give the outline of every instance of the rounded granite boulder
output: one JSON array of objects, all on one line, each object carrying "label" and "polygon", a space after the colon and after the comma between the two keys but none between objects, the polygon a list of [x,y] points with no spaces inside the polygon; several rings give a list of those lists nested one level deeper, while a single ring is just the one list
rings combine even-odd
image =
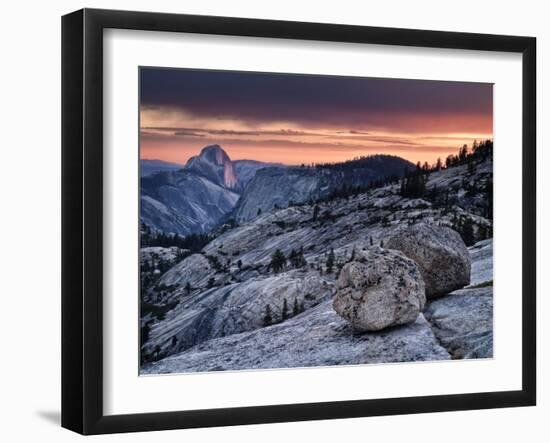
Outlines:
[{"label": "rounded granite boulder", "polygon": [[333,302],[333,308],[341,317],[350,322],[354,329],[358,331],[377,331],[388,327],[406,324],[415,321],[425,305],[425,285],[418,267],[415,262],[404,256],[401,252],[383,249],[379,247],[372,247],[359,253],[354,261],[348,263],[342,268],[337,283],[337,292]]},{"label": "rounded granite boulder", "polygon": [[470,284],[471,261],[468,249],[461,237],[457,232],[447,227],[437,226],[421,223],[398,230],[385,242],[385,246],[389,249],[399,250],[418,264],[426,286],[426,295],[428,299],[444,295]]}]

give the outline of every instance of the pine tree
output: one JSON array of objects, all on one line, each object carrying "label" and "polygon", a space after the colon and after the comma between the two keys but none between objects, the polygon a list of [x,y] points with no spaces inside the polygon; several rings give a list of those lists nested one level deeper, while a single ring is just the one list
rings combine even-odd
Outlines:
[{"label": "pine tree", "polygon": [[[424,171],[420,165],[419,161],[415,171],[411,172],[407,171],[406,175],[401,184],[400,192],[401,196],[411,198],[416,198],[424,196],[426,185],[426,181],[427,179],[426,174],[428,170]],[[428,164],[426,162],[425,166]]]},{"label": "pine tree", "polygon": [[430,169],[429,165],[427,161],[425,161],[422,168],[424,173],[428,173]]},{"label": "pine tree", "polygon": [[298,267],[302,267],[307,266],[307,262],[304,256],[303,250],[303,246],[301,246],[297,256],[298,266]]},{"label": "pine tree", "polygon": [[189,282],[187,282],[185,286],[185,290],[188,295],[191,291],[191,286]]},{"label": "pine tree", "polygon": [[333,268],[335,260],[335,257],[334,250],[331,248],[329,255],[328,255],[326,263],[327,273],[332,273]]},{"label": "pine tree", "polygon": [[294,268],[299,268],[305,266],[307,263],[304,257],[303,252],[303,247],[301,247],[297,252],[293,249],[289,255],[288,259],[291,264]]},{"label": "pine tree", "polygon": [[313,215],[312,220],[315,221],[317,220],[320,210],[320,208],[316,203],[313,209]]},{"label": "pine tree", "polygon": [[237,267],[238,265],[239,271],[242,267],[242,261],[240,258],[237,262]]},{"label": "pine tree", "polygon": [[271,308],[269,304],[267,304],[265,310],[265,312],[263,320],[264,326],[268,326],[271,325],[272,321],[273,321],[272,316]]},{"label": "pine tree", "polygon": [[271,261],[271,267],[275,273],[279,272],[283,269],[286,264],[286,258],[283,252],[279,249],[278,249],[272,254]]},{"label": "pine tree", "polygon": [[460,163],[464,162],[464,161],[468,155],[468,147],[469,146],[465,145],[458,151],[458,159]]},{"label": "pine tree", "polygon": [[285,297],[283,301],[282,315],[282,319],[283,321],[287,319],[289,315],[288,309],[288,305],[287,300]]},{"label": "pine tree", "polygon": [[293,249],[292,249],[288,257],[288,261],[290,262],[291,266],[296,267],[296,251]]},{"label": "pine tree", "polygon": [[465,246],[471,246],[475,243],[474,234],[473,224],[472,220],[468,217],[463,220],[461,233],[465,244],[467,245]]},{"label": "pine tree", "polygon": [[293,309],[293,316],[295,316],[299,314],[300,313],[300,309],[297,298],[294,298]]}]

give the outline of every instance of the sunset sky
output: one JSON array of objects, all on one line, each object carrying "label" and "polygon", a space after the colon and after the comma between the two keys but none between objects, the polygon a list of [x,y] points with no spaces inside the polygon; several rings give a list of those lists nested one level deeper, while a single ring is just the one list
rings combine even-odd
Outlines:
[{"label": "sunset sky", "polygon": [[439,156],[443,160],[465,143],[470,145],[474,140],[493,139],[493,84],[432,81],[255,73],[148,68],[140,68],[140,155],[142,159],[159,159],[183,164],[206,145],[219,143],[233,160],[252,159],[292,164],[342,161],[363,155],[380,153],[397,155],[409,160],[433,163]]}]

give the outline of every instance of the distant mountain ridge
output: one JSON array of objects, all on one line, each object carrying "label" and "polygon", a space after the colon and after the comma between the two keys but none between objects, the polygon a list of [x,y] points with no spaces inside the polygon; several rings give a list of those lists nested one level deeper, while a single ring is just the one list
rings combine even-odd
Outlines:
[{"label": "distant mountain ridge", "polygon": [[232,161],[224,150],[218,145],[210,145],[203,148],[198,155],[190,158],[184,166],[180,165],[176,168],[160,171],[141,177],[140,220],[155,230],[183,235],[206,232],[216,226],[234,209],[242,192],[257,170],[271,164],[248,160]]},{"label": "distant mountain ridge", "polygon": [[184,165],[176,163],[168,162],[162,160],[154,159],[140,159],[140,177],[148,176],[157,172],[175,170],[183,169]]},{"label": "distant mountain ridge", "polygon": [[235,211],[235,217],[238,222],[248,221],[262,213],[268,212],[274,209],[287,207],[290,202],[301,203],[326,197],[336,190],[344,186],[364,187],[375,181],[391,177],[402,177],[406,169],[413,169],[414,165],[410,162],[399,157],[387,155],[375,155],[345,162],[322,165],[315,167],[274,167],[264,168],[255,175],[241,197]]},{"label": "distant mountain ridge", "polygon": [[199,154],[190,158],[184,166],[178,165],[177,169],[165,170],[141,177],[141,199],[140,220],[154,230],[183,235],[208,232],[230,216],[241,222],[249,220],[260,214],[295,203],[301,203],[325,197],[344,185],[353,186],[365,186],[374,181],[391,176],[401,176],[406,168],[414,167],[411,163],[399,157],[379,155],[346,162],[308,167],[299,167],[249,160],[232,161],[220,145],[210,145],[203,148]]}]

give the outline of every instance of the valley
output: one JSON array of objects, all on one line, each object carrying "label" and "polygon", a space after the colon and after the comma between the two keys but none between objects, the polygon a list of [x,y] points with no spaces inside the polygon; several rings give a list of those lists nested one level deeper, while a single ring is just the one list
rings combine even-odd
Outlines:
[{"label": "valley", "polygon": [[[208,146],[179,170],[159,171],[141,179],[141,223],[150,243],[141,248],[141,374],[145,374],[436,360],[492,357],[492,170],[492,142],[486,142],[470,153],[460,153],[444,165],[416,165],[392,156],[374,156],[332,165],[288,166],[244,160],[232,161],[219,145]],[[424,227],[457,236],[465,252],[460,259],[467,268],[467,281],[462,277],[455,286],[419,303],[413,321],[379,330],[359,331],[335,311],[334,300],[342,291],[342,271],[363,260],[367,263],[381,251],[400,249],[398,254],[411,255],[396,241],[405,229],[421,231],[420,249],[425,258],[435,249],[439,255],[420,270],[427,285],[437,279],[453,281],[455,268],[445,271],[444,263],[455,253],[448,240],[441,240]]]}]

